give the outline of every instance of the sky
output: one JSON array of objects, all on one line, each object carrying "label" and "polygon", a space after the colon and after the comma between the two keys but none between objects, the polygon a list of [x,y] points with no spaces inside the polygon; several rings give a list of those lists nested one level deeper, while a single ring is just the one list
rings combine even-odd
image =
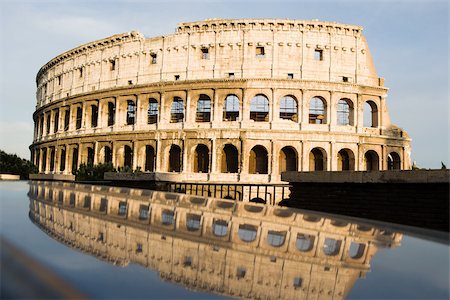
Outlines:
[{"label": "sky", "polygon": [[387,102],[392,122],[407,131],[412,139],[412,159],[421,168],[440,168],[443,161],[450,168],[449,140],[449,0],[393,1],[338,0],[294,1],[236,1],[232,0],[200,1],[156,1],[82,0],[76,1],[0,0],[0,149],[30,159],[29,146],[32,142],[34,125],[32,115],[36,105],[36,74],[43,65],[57,55],[85,43],[120,33],[136,30],[148,37],[173,34],[178,23],[216,18],[236,19],[241,18],[281,18],[307,20],[315,19],[363,26],[363,33],[367,39],[378,75],[385,78],[385,86],[389,88]]}]

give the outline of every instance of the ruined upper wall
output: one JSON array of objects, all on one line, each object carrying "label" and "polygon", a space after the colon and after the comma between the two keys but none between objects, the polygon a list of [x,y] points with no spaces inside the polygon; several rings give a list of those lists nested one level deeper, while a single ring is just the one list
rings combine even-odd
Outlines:
[{"label": "ruined upper wall", "polygon": [[331,22],[265,19],[217,20],[213,19],[200,22],[179,23],[175,34],[147,39],[139,32],[131,32],[117,35],[83,45],[59,55],[41,68],[37,75],[37,94],[38,106],[60,99],[82,93],[123,86],[180,80],[231,79],[236,78],[266,78],[302,80],[326,82],[346,82],[359,85],[380,86],[383,82],[377,76],[366,40],[362,35],[362,28],[358,26],[339,24]]}]

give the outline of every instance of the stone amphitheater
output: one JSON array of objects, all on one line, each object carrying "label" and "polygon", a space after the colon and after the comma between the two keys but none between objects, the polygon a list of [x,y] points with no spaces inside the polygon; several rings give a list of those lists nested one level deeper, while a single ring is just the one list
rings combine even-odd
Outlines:
[{"label": "stone amphitheater", "polygon": [[35,124],[34,141],[30,147],[32,159],[42,174],[71,174],[83,163],[98,164],[111,161],[114,166],[147,172],[170,173],[173,179],[201,182],[280,183],[282,171],[317,171],[410,169],[410,139],[405,131],[391,123],[387,105],[387,89],[382,78],[377,75],[362,27],[331,22],[273,19],[244,19],[234,20],[211,19],[203,21],[178,24],[175,34],[149,38],[135,31],[117,35],[82,45],[59,55],[44,65],[37,74],[37,105],[33,117]]}]

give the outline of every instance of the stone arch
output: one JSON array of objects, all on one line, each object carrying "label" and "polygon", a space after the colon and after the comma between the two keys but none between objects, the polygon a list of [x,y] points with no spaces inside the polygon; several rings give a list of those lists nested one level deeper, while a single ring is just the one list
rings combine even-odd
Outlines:
[{"label": "stone arch", "polygon": [[265,147],[264,147],[260,145],[257,145],[252,148],[250,152],[249,163],[249,174],[268,174],[268,153]]},{"label": "stone arch", "polygon": [[169,151],[169,162],[168,171],[171,172],[181,172],[182,160],[182,153],[181,149],[178,145],[172,144]]},{"label": "stone arch", "polygon": [[154,98],[149,98],[148,102],[147,115],[147,124],[154,124],[158,123],[159,108],[159,104],[157,100]]},{"label": "stone arch", "polygon": [[309,170],[312,171],[326,171],[327,169],[327,156],[326,151],[322,148],[318,147],[311,149],[309,156]]},{"label": "stone arch", "polygon": [[225,99],[224,101],[223,108],[223,121],[235,121],[239,120],[240,106],[240,102],[238,97],[234,94],[228,94]]},{"label": "stone arch", "polygon": [[211,120],[211,99],[208,95],[204,94],[200,94],[199,98],[197,102],[196,113],[195,121],[198,122],[210,122]]},{"label": "stone arch", "polygon": [[368,171],[374,171],[379,170],[379,156],[376,151],[372,150],[369,150],[365,153],[364,157],[365,165],[365,169]]},{"label": "stone arch", "polygon": [[280,100],[279,109],[279,117],[280,119],[289,120],[296,122],[298,121],[298,103],[297,98],[291,95],[285,95],[287,96],[283,96]]},{"label": "stone arch", "polygon": [[239,153],[237,149],[234,145],[230,144],[226,144],[223,148],[222,150],[221,171],[223,173],[238,173],[239,165]]},{"label": "stone arch", "polygon": [[250,104],[250,119],[255,121],[258,122],[268,122],[269,120],[269,99],[263,94],[257,94],[251,99]]},{"label": "stone arch", "polygon": [[298,161],[298,154],[294,147],[290,146],[285,146],[280,150],[279,161],[279,169],[280,175],[282,172],[289,171],[297,171]]},{"label": "stone arch", "polygon": [[144,171],[154,172],[155,171],[156,159],[156,153],[154,147],[150,145],[146,145],[145,148],[145,164]]},{"label": "stone arch", "polygon": [[124,145],[124,151],[123,166],[126,167],[132,168],[133,166],[133,149],[128,145]]},{"label": "stone arch", "polygon": [[183,122],[184,120],[184,102],[182,98],[175,96],[173,99],[173,101],[171,107],[171,113],[170,122],[173,123]]},{"label": "stone arch", "polygon": [[346,98],[343,98],[338,101],[337,108],[337,124],[340,125],[349,125],[353,126],[354,124],[354,113],[353,103],[350,99]]},{"label": "stone arch", "polygon": [[326,124],[327,122],[327,118],[326,114],[327,108],[326,100],[322,97],[318,96],[315,96],[310,100],[309,105],[309,123],[312,124]]},{"label": "stone arch", "polygon": [[338,152],[337,157],[337,170],[340,171],[355,170],[355,157],[353,151],[347,148],[343,148]]},{"label": "stone arch", "polygon": [[388,170],[400,170],[401,168],[401,160],[400,155],[396,152],[392,152],[388,154]]},{"label": "stone arch", "polygon": [[202,144],[198,144],[195,150],[194,157],[194,170],[192,170],[196,173],[208,173],[209,171],[209,165],[210,161],[209,156],[209,149],[206,145]]},{"label": "stone arch", "polygon": [[364,127],[371,127],[375,128],[379,126],[378,121],[378,108],[377,104],[373,101],[369,100],[365,102],[364,107]]}]

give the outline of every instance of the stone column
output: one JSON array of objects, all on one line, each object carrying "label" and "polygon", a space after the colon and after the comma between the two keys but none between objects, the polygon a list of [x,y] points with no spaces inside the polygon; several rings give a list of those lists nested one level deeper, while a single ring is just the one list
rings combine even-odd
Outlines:
[{"label": "stone column", "polygon": [[307,98],[309,93],[308,93],[309,91],[305,89],[303,89],[302,92],[302,105],[301,109],[302,115],[301,127],[303,127],[307,124],[309,124],[309,99]]},{"label": "stone column", "polygon": [[217,167],[217,154],[216,143],[216,139],[215,137],[211,139],[211,168],[210,173],[216,173],[218,172]]},{"label": "stone column", "polygon": [[131,141],[132,153],[132,169],[135,170],[137,169],[138,163],[138,151],[137,147],[138,145],[135,141]]},{"label": "stone column", "polygon": [[191,103],[191,94],[189,90],[187,90],[185,91],[186,95],[186,99],[185,104],[186,104],[185,108],[185,112],[184,121],[186,123],[191,123],[191,111],[190,107]]},{"label": "stone column", "polygon": [[164,154],[162,153],[160,136],[158,134],[156,142],[156,150],[155,148],[156,154],[155,152],[156,158],[156,162],[155,171],[157,172],[161,172],[164,170],[161,170],[162,160],[164,156]]},{"label": "stone column", "polygon": [[245,122],[249,122],[250,120],[250,116],[249,101],[246,99],[248,92],[246,88],[243,88],[242,91],[242,101],[241,99],[242,105],[242,113],[241,111],[242,116],[240,118],[241,121]]}]

